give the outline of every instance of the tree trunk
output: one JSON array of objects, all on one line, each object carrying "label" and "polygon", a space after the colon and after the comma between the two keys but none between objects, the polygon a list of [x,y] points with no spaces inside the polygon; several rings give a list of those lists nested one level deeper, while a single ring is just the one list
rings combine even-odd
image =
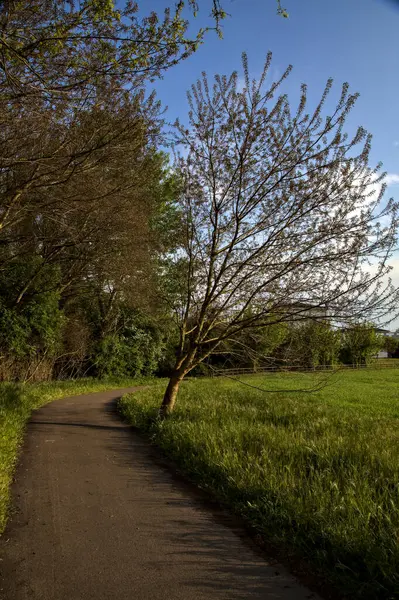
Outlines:
[{"label": "tree trunk", "polygon": [[174,372],[171,376],[167,387],[164,396],[160,409],[159,414],[162,419],[163,419],[170,415],[173,411],[177,395],[179,388],[181,382],[184,377],[184,373],[178,373]]}]

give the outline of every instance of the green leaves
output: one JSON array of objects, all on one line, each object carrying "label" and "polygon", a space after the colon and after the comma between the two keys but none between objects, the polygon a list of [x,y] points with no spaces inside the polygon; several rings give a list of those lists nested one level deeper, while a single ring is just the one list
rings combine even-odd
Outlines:
[{"label": "green leaves", "polygon": [[127,376],[135,377],[151,375],[156,370],[163,351],[163,342],[161,333],[158,327],[147,318],[129,309],[122,310],[115,330],[101,338],[93,347],[92,362],[96,370],[96,374],[100,377],[116,376],[120,377]]},{"label": "green leaves", "polygon": [[113,18],[119,13],[115,9],[115,4],[114,0],[86,0],[83,10],[87,10],[87,11],[92,13],[94,18],[107,23],[111,23]]},{"label": "green leaves", "polygon": [[288,18],[289,16],[289,14],[286,9],[282,7],[281,2],[281,0],[277,0],[277,14],[283,17],[284,18]]},{"label": "green leaves", "polygon": [[32,257],[28,260],[10,263],[7,269],[0,274],[0,352],[12,358],[20,358],[43,354],[50,356],[56,352],[60,344],[62,327],[64,318],[59,306],[59,293],[57,289],[61,272],[55,265],[47,265],[38,257]]},{"label": "green leaves", "polygon": [[345,329],[343,336],[343,346],[341,352],[341,358],[343,362],[358,365],[363,365],[367,364],[373,359],[384,346],[384,338],[377,333],[375,327],[368,323],[359,323]]}]

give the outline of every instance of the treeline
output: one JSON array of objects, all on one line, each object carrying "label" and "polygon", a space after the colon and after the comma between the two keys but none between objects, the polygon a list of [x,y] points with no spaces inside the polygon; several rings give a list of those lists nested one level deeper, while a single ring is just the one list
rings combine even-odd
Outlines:
[{"label": "treeline", "polygon": [[380,351],[386,351],[389,357],[399,357],[399,339],[381,336],[371,324],[361,323],[346,327],[333,327],[328,321],[309,319],[296,323],[286,323],[276,324],[269,327],[246,331],[226,342],[220,352],[209,360],[202,372],[214,368],[242,368],[255,370],[270,367],[294,367],[301,368],[328,367],[346,364],[360,366],[370,364],[376,357]]},{"label": "treeline", "polygon": [[29,99],[15,106],[4,101],[0,107],[2,124],[1,149],[0,226],[0,378],[30,380],[63,377],[148,374],[157,368],[164,347],[159,303],[157,299],[157,256],[166,249],[173,227],[166,228],[165,220],[174,220],[168,204],[173,191],[173,182],[167,170],[167,159],[156,149],[161,123],[158,107],[152,98],[146,100],[141,93],[136,96],[109,101],[110,90],[97,89],[95,102],[72,110],[69,102],[60,103],[56,112],[50,112],[48,103]]},{"label": "treeline", "polygon": [[163,124],[161,107],[153,95],[145,95],[146,83],[196,49],[186,36],[187,22],[181,18],[181,8],[159,15],[139,16],[133,3],[127,2],[118,10],[111,4],[92,0],[76,3],[40,0],[27,3],[7,2],[1,6],[0,126],[0,379],[35,380],[62,377],[147,374],[157,369],[165,346],[157,289],[158,257],[173,237],[173,211],[167,208],[174,191],[165,155],[159,152]]},{"label": "treeline", "polygon": [[156,313],[156,257],[165,242],[161,226],[171,188],[165,156],[157,151],[159,133],[162,123],[154,98],[145,99],[141,92],[129,97],[120,96],[108,86],[105,90],[98,88],[93,102],[58,101],[56,111],[51,112],[48,101],[29,97],[15,104],[2,101],[0,108],[0,118],[2,122],[1,151],[0,224],[0,378],[5,379],[36,379],[90,375],[126,374],[135,375],[151,372],[159,356],[161,344],[159,331],[152,318]]},{"label": "treeline", "polygon": [[[383,176],[368,167],[370,137],[362,127],[351,140],[341,133],[343,124],[357,97],[345,84],[333,118],[321,119],[321,111],[333,82],[329,80],[313,117],[306,113],[306,86],[302,87],[300,103],[294,111],[283,94],[270,111],[266,105],[291,68],[266,92],[262,91],[272,58],[269,53],[259,83],[251,86],[246,56],[243,60],[246,89],[239,89],[236,72],[230,78],[216,77],[213,89],[204,77],[189,93],[189,129],[177,123],[168,139],[160,104],[148,90],[154,80],[197,49],[206,32],[203,28],[190,38],[183,5],[197,11],[195,1],[173,3],[164,13],[144,15],[135,2],[67,1],[3,2],[0,16],[0,380],[35,380],[89,376],[171,374],[171,383],[164,400],[168,411],[172,410],[180,381],[203,363],[254,366],[265,361],[306,365],[332,364],[338,361],[362,363],[378,352],[381,343],[364,324],[339,334],[326,323],[311,324],[291,309],[299,299],[323,307],[335,306],[335,321],[391,314],[398,292],[379,282],[389,271],[386,261],[395,245],[399,206],[390,200],[379,214],[377,209],[384,191],[369,201],[369,186],[381,183]],[[184,145],[187,156],[177,157],[172,170],[162,149],[173,141]],[[371,275],[360,268],[374,256],[378,261],[376,274]],[[213,2],[213,24],[218,28],[222,14],[219,2]],[[380,230],[379,217],[389,217],[390,225]],[[276,311],[282,323],[274,325],[271,317]],[[351,150],[361,144],[357,158]]]}]

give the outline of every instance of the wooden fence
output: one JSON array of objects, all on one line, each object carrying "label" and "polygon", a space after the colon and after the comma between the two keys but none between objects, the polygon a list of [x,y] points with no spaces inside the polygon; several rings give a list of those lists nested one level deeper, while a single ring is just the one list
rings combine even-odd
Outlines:
[{"label": "wooden fence", "polygon": [[369,365],[360,365],[354,364],[329,366],[321,365],[313,367],[309,367],[301,365],[275,365],[266,367],[262,367],[254,369],[250,368],[229,368],[225,369],[209,368],[204,375],[214,377],[232,376],[262,374],[282,372],[322,372],[338,370],[357,370],[364,369],[368,370],[377,369],[399,369],[399,359],[377,359]]}]

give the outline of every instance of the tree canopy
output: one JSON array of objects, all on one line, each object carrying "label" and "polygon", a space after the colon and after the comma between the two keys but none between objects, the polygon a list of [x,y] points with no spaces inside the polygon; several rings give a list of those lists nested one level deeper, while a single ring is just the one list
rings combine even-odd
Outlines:
[{"label": "tree canopy", "polygon": [[[227,15],[222,0],[199,1],[195,0],[179,0],[169,5],[162,14],[154,11],[144,14],[144,6],[132,0],[125,0],[117,4],[112,0],[32,0],[28,3],[15,0],[7,0],[2,3],[0,18],[0,89],[3,96],[20,98],[40,94],[50,101],[66,96],[92,98],[99,82],[105,82],[129,89],[157,76],[194,52],[203,41],[209,28],[200,27],[194,34],[188,32],[189,21],[184,9],[188,7],[194,17],[200,11],[210,10],[215,29],[221,35],[221,22]],[[283,17],[288,15],[277,0],[277,10]]]},{"label": "tree canopy", "polygon": [[[238,75],[217,76],[212,86],[205,75],[190,90],[189,126],[176,123],[174,141],[185,149],[172,165],[162,148],[166,142],[162,107],[147,85],[196,50],[209,29],[188,27],[199,10],[211,12],[211,28],[219,31],[227,9],[225,1],[177,1],[161,14],[144,12],[142,3],[103,0],[33,0],[29,3],[9,0],[2,5],[0,15],[0,333],[1,379],[153,372],[156,368],[172,375],[161,412],[171,412],[181,378],[214,354],[229,351],[256,366],[258,347],[270,354],[288,339],[292,351],[311,340],[319,347],[309,354],[307,361],[332,362],[338,346],[329,324],[307,327],[309,311],[329,323],[383,319],[397,304],[398,293],[386,280],[398,222],[396,202],[382,202],[384,190],[382,167],[369,167],[370,135],[361,127],[350,137],[345,131],[345,122],[358,97],[344,84],[334,110],[326,115],[326,105],[333,86],[330,79],[317,106],[309,111],[306,86],[302,85],[299,103],[293,107],[280,87],[291,71],[290,66],[277,82],[269,83],[271,53],[259,81],[251,80],[245,55],[243,59],[244,87],[238,84]],[[278,14],[287,16],[279,1]],[[381,194],[371,193],[381,183]]]},{"label": "tree canopy", "polygon": [[[128,2],[118,11],[112,2],[88,0],[84,2],[60,2],[52,0],[35,0],[29,4],[11,0],[2,4],[0,47],[0,121],[3,129],[0,138],[0,279],[9,283],[0,291],[1,320],[0,349],[5,375],[24,378],[40,371],[36,363],[52,365],[60,355],[91,357],[88,364],[100,371],[98,353],[110,347],[109,337],[133,335],[134,327],[126,325],[127,315],[136,328],[145,321],[138,312],[146,295],[146,305],[153,305],[154,269],[152,224],[162,204],[168,178],[165,157],[158,151],[162,121],[162,111],[153,94],[145,94],[145,83],[194,50],[194,45],[185,41],[181,9],[166,12],[161,21],[154,15],[142,18],[133,2]],[[88,344],[81,344],[74,332],[79,325]],[[87,367],[74,361],[74,374],[83,373]]]},{"label": "tree canopy", "polygon": [[[307,86],[302,84],[299,104],[293,108],[285,94],[277,95],[280,86],[292,70],[289,66],[279,80],[271,83],[268,76],[272,58],[269,52],[259,81],[250,79],[247,57],[243,55],[244,89],[238,85],[238,74],[216,77],[212,86],[205,75],[192,87],[188,97],[190,103],[189,128],[177,122],[177,141],[186,149],[175,165],[183,183],[178,201],[183,220],[183,240],[170,261],[171,271],[180,278],[177,293],[170,298],[180,331],[180,342],[175,367],[163,402],[163,413],[172,410],[179,383],[192,368],[217,350],[220,344],[245,329],[267,327],[277,323],[307,319],[310,311],[321,310],[321,317],[337,322],[383,318],[397,306],[398,291],[383,280],[390,270],[388,259],[395,247],[399,205],[392,200],[382,205],[384,172],[369,166],[371,136],[360,126],[351,137],[344,129],[346,119],[358,98],[344,83],[336,107],[325,115],[326,101],[332,90],[332,80],[328,80],[320,101],[312,112],[307,111]],[[381,183],[381,193],[372,192]]]}]

